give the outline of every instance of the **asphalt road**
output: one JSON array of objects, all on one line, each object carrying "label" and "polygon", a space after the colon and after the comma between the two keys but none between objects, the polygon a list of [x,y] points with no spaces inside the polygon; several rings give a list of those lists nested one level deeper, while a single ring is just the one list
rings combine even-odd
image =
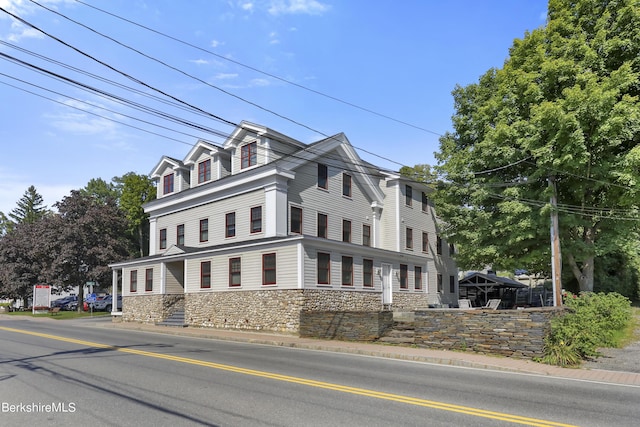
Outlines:
[{"label": "asphalt road", "polygon": [[0,425],[129,426],[326,426],[486,426],[527,425],[550,426],[636,426],[640,417],[640,388],[511,373],[453,367],[361,356],[95,327],[99,319],[76,321],[37,321],[12,319],[0,321]]}]

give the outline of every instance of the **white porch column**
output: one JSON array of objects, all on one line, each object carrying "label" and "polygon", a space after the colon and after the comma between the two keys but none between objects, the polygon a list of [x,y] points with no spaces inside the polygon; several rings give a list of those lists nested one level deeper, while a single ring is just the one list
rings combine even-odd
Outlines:
[{"label": "white porch column", "polygon": [[160,293],[164,295],[166,291],[166,270],[167,270],[165,261],[160,264]]},{"label": "white porch column", "polygon": [[150,218],[149,221],[150,225],[149,240],[149,256],[156,255],[157,241],[157,218]]},{"label": "white porch column", "polygon": [[[112,272],[112,293],[111,291],[112,299],[112,304],[111,315],[122,315],[122,311],[118,309],[117,304],[118,292],[118,273],[122,274],[123,269],[114,269]],[[124,275],[123,278],[123,283],[124,281]]]},{"label": "white porch column", "polygon": [[371,235],[372,242],[371,246],[377,248],[381,247],[381,243],[380,230],[381,230],[380,221],[382,209],[375,201],[371,206],[372,208],[372,237]]}]

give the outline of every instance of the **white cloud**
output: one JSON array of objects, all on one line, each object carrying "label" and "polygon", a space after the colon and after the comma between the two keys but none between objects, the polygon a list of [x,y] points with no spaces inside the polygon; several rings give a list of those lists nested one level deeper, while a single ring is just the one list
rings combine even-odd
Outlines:
[{"label": "white cloud", "polygon": [[[30,38],[42,38],[45,36],[40,32],[17,21],[8,14],[2,13],[0,16],[0,23],[10,20],[9,28],[4,28],[0,25],[0,38],[11,42],[16,43],[23,39]],[[19,17],[24,18],[40,11],[40,8],[27,0],[0,0],[0,6],[7,11],[14,14]],[[57,4],[65,3],[74,4],[69,0],[44,0],[41,2],[54,9]]]},{"label": "white cloud", "polygon": [[257,79],[252,79],[250,82],[250,87],[263,87],[268,86],[270,85],[270,81],[268,79],[256,78]]},{"label": "white cloud", "polygon": [[6,215],[16,208],[16,204],[23,196],[29,186],[34,185],[37,191],[43,198],[43,203],[48,209],[53,209],[53,204],[62,200],[64,197],[69,195],[72,189],[77,189],[77,186],[62,184],[57,184],[44,183],[37,180],[31,182],[30,177],[22,176],[6,176],[2,170],[3,179],[0,183],[0,211]]},{"label": "white cloud", "polygon": [[330,5],[324,4],[316,0],[271,0],[268,12],[273,15],[288,14],[298,14],[321,15],[330,9]]},{"label": "white cloud", "polygon": [[210,63],[208,60],[202,59],[199,59],[195,60],[191,60],[188,62],[196,63],[194,64],[201,65],[206,65]]},{"label": "white cloud", "polygon": [[246,3],[241,4],[241,8],[246,11],[252,12],[254,8],[254,4],[250,2],[246,2]]},{"label": "white cloud", "polygon": [[234,79],[238,77],[238,74],[236,73],[219,73],[213,77],[217,80],[225,80]]},{"label": "white cloud", "polygon": [[221,42],[217,40],[212,40],[211,43],[210,43],[213,48],[215,48],[224,44],[224,43]]}]

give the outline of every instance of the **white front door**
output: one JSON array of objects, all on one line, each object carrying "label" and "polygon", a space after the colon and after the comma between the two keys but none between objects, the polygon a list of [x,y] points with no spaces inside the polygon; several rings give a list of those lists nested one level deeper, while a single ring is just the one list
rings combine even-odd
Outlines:
[{"label": "white front door", "polygon": [[388,305],[392,304],[392,266],[389,264],[382,264],[382,294],[383,302],[382,300],[383,305]]}]

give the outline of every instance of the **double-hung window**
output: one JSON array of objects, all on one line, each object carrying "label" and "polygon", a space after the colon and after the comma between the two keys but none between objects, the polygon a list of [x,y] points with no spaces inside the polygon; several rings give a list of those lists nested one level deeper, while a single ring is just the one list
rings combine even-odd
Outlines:
[{"label": "double-hung window", "polygon": [[321,164],[319,162],[317,172],[317,187],[320,188],[324,189],[328,189],[328,169],[327,165]]},{"label": "double-hung window", "polygon": [[236,223],[235,212],[230,212],[232,213],[227,213],[225,216],[225,236],[226,238],[235,237],[236,233]]},{"label": "double-hung window", "polygon": [[342,237],[342,241],[345,242],[351,242],[351,221],[349,220],[343,220]]},{"label": "double-hung window", "polygon": [[268,254],[263,254],[262,259],[263,281],[263,285],[272,285],[276,284],[276,253],[270,253]]},{"label": "double-hung window", "polygon": [[352,176],[345,173],[343,175],[343,190],[342,192],[343,196],[351,198],[352,194]]},{"label": "double-hung window", "polygon": [[241,286],[241,258],[238,257],[234,258],[229,258],[229,287],[236,287]]},{"label": "double-hung window", "polygon": [[428,238],[428,234],[427,232],[423,232],[422,235],[422,252],[427,253],[428,253],[428,242],[429,244]]},{"label": "double-hung window", "polygon": [[371,229],[370,225],[366,224],[363,224],[362,235],[362,242],[363,246],[371,246]]},{"label": "double-hung window", "polygon": [[353,286],[353,257],[349,256],[342,256],[342,286]]},{"label": "double-hung window", "polygon": [[199,241],[202,242],[207,242],[208,240],[208,219],[202,219],[201,221],[200,219],[199,232]]},{"label": "double-hung window", "polygon": [[410,185],[406,185],[405,188],[405,205],[408,206],[412,206],[412,188]]},{"label": "double-hung window", "polygon": [[150,268],[145,270],[145,291],[149,292],[154,290],[153,289],[153,268]]},{"label": "double-hung window", "polygon": [[417,290],[421,290],[422,288],[422,268],[418,266],[414,266],[414,289]]},{"label": "double-hung window", "polygon": [[208,160],[203,161],[198,164],[198,182],[199,184],[211,180],[211,159],[206,159]]},{"label": "double-hung window", "polygon": [[253,166],[257,164],[257,142],[252,142],[241,147],[241,168],[244,169]]},{"label": "double-hung window", "polygon": [[406,249],[412,250],[413,248],[413,229],[408,227],[406,227],[405,240],[405,245]]},{"label": "double-hung window", "polygon": [[176,233],[176,241],[178,245],[184,245],[185,243],[185,228],[184,224],[182,224],[177,226]]},{"label": "double-hung window", "polygon": [[167,229],[165,228],[160,230],[159,248],[162,249],[166,249],[167,247]]},{"label": "double-hung window", "polygon": [[173,192],[174,190],[174,175],[172,172],[171,174],[165,175],[163,178],[163,194],[168,194]]},{"label": "double-hung window", "polygon": [[408,266],[405,264],[400,264],[400,289],[408,289]]},{"label": "double-hung window", "polygon": [[130,273],[130,292],[133,293],[137,292],[137,270],[131,270]]},{"label": "double-hung window", "polygon": [[330,253],[317,253],[317,280],[318,284],[330,284]]},{"label": "double-hung window", "polygon": [[250,213],[250,233],[258,233],[262,231],[262,206],[252,207]]},{"label": "double-hung window", "polygon": [[325,214],[318,213],[317,218],[317,236],[323,238],[327,238],[328,234],[328,216]]},{"label": "double-hung window", "polygon": [[292,206],[290,212],[290,233],[302,234],[302,208]]},{"label": "double-hung window", "polygon": [[426,193],[424,192],[422,192],[422,211],[426,213],[427,211],[428,213],[428,198]]},{"label": "double-hung window", "polygon": [[363,287],[373,287],[373,260],[369,259],[363,259]]},{"label": "double-hung window", "polygon": [[202,263],[201,261],[200,283],[200,288],[204,288],[203,289],[212,287],[211,286],[211,261],[203,261]]}]

